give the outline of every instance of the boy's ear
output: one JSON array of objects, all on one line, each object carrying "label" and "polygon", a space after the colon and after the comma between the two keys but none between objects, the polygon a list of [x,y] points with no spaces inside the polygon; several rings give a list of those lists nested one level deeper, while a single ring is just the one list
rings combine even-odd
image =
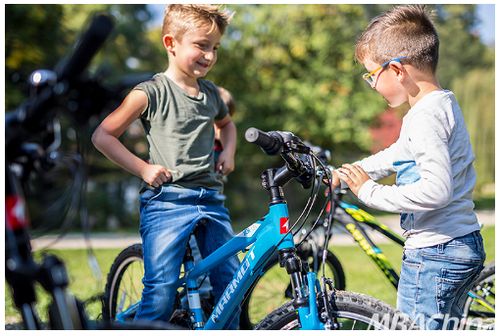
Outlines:
[{"label": "boy's ear", "polygon": [[162,37],[163,44],[168,53],[172,53],[174,57],[175,55],[175,40],[173,36],[169,34],[167,34]]},{"label": "boy's ear", "polygon": [[397,77],[402,76],[404,73],[405,75],[405,69],[401,63],[396,61],[391,61],[389,65],[390,69],[394,71]]}]

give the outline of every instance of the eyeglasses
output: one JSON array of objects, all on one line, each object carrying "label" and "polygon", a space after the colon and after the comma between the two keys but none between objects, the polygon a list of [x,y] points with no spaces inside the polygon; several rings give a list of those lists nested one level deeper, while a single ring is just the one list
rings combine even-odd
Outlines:
[{"label": "eyeglasses", "polygon": [[362,77],[371,87],[373,87],[375,83],[375,80],[374,75],[379,71],[382,69],[386,68],[392,61],[401,62],[401,60],[408,58],[404,56],[405,57],[399,57],[391,59],[388,61],[382,64],[381,65],[381,66],[372,71],[368,73],[364,73]]}]

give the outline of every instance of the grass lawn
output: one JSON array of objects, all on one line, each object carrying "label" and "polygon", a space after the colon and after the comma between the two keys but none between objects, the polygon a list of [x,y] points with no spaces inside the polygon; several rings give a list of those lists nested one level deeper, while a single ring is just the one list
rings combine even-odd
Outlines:
[{"label": "grass lawn", "polygon": [[[355,245],[335,246],[333,250],[340,260],[346,273],[346,281],[348,290],[367,294],[382,300],[394,306],[396,302],[396,290],[380,272],[369,258]],[[70,290],[79,298],[84,301],[103,292],[107,273],[114,259],[120,251],[119,249],[100,249],[95,251],[97,259],[103,273],[103,279],[99,282],[94,277],[88,263],[86,250],[59,250],[49,251],[60,257],[65,261],[71,281]],[[487,256],[486,263],[495,259],[495,226],[487,226],[482,230]],[[393,244],[384,244],[379,246],[397,271],[400,271],[401,248]],[[6,323],[15,323],[20,321],[20,317],[13,305],[9,290],[6,285],[5,294],[5,319]],[[90,319],[99,319],[101,312],[101,305],[99,301],[87,305],[87,311]],[[42,313],[42,318],[46,320],[46,308],[50,299],[38,288],[39,307]],[[40,252],[35,255],[40,258]]]}]

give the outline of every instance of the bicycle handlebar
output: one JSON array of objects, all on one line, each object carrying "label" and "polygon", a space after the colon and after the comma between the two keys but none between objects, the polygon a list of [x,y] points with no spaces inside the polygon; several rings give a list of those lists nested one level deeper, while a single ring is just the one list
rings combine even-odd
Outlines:
[{"label": "bicycle handlebar", "polygon": [[15,148],[30,135],[39,133],[46,126],[45,121],[50,119],[52,115],[49,113],[55,106],[57,97],[65,94],[73,86],[64,82],[70,82],[78,78],[88,65],[93,57],[100,48],[113,29],[114,24],[112,18],[108,15],[104,14],[100,14],[93,17],[88,29],[82,35],[80,39],[76,42],[72,52],[63,60],[57,65],[55,70],[56,80],[40,88],[36,95],[28,99],[14,111],[6,113],[5,119],[6,125],[6,146],[9,150],[12,144]]},{"label": "bicycle handlebar", "polygon": [[271,155],[275,155],[279,153],[282,149],[283,139],[281,135],[277,132],[265,132],[253,127],[250,128],[245,131],[245,138],[248,142],[253,143],[259,146],[263,149],[266,154]]},{"label": "bicycle handlebar", "polygon": [[275,182],[281,186],[287,183],[290,179],[295,178],[301,183],[304,188],[309,188],[311,182],[314,177],[314,170],[311,165],[310,153],[310,149],[301,139],[290,132],[276,131],[265,132],[253,127],[247,130],[245,134],[246,140],[261,147],[264,152],[269,155],[274,155],[279,154],[287,164],[276,171]]},{"label": "bicycle handlebar", "polygon": [[113,22],[110,16],[104,14],[100,14],[95,16],[91,22],[89,27],[75,45],[69,56],[62,61],[56,66],[56,70],[58,81],[65,80],[69,80],[79,76],[88,65],[95,54],[100,49],[104,42],[110,34],[113,28]]}]

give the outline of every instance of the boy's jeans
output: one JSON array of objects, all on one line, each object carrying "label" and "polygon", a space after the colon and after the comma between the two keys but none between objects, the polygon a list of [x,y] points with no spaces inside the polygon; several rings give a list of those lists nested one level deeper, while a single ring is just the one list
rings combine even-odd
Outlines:
[{"label": "boy's jeans", "polygon": [[[146,190],[141,194],[140,215],[140,232],[143,244],[145,273],[143,280],[144,286],[141,305],[135,318],[140,319],[168,321],[173,311],[174,301],[177,289],[173,285],[179,277],[182,262],[189,236],[197,224],[196,237],[201,254],[206,257],[234,236],[230,223],[228,211],[223,204],[225,197],[215,190],[203,188],[191,189],[167,185],[153,190]],[[240,265],[237,257],[232,257],[213,269],[210,275],[214,295],[216,302]],[[239,310],[236,310],[232,320],[226,328],[231,329],[238,329],[239,319]]]},{"label": "boy's jeans", "polygon": [[479,230],[464,236],[456,238],[446,243],[424,248],[404,250],[400,280],[398,287],[397,307],[400,311],[409,315],[420,328],[437,330],[444,329],[457,329],[462,315],[467,293],[483,268],[483,262],[485,258],[482,239]]}]

